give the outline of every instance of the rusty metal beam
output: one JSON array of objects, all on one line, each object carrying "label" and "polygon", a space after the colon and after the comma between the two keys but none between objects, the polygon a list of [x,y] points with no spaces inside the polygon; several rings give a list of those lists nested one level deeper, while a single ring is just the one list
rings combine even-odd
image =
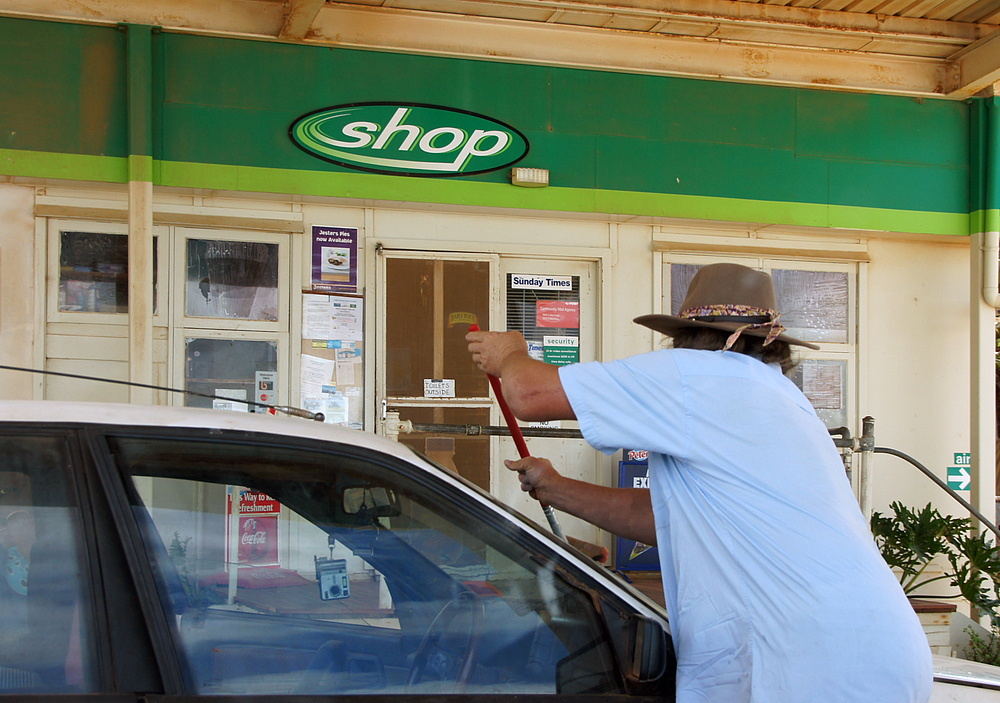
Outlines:
[{"label": "rusty metal beam", "polygon": [[289,41],[301,41],[306,37],[316,17],[324,5],[326,0],[288,0],[288,8],[284,23],[278,34],[278,38]]},{"label": "rusty metal beam", "polygon": [[627,32],[544,23],[532,23],[391,9],[328,4],[317,16],[309,42],[381,50],[411,51],[420,53],[561,66],[843,90],[934,97],[945,97],[949,64],[943,59],[750,43],[707,38]]},{"label": "rusty metal beam", "polygon": [[[368,5],[372,0],[324,3],[320,0],[290,0],[287,6],[278,0],[163,0],[155,4],[137,0],[0,0],[0,15],[111,24],[125,22],[160,25],[164,30],[416,53],[710,79],[960,99],[997,80],[997,26],[913,18],[725,0],[386,0],[379,6]],[[836,7],[839,0],[822,3],[822,7]],[[485,16],[505,14],[512,19]]]},{"label": "rusty metal beam", "polygon": [[952,74],[955,84],[950,87],[949,98],[967,98],[1000,81],[1000,32],[997,32],[963,49],[949,59],[954,67]]}]

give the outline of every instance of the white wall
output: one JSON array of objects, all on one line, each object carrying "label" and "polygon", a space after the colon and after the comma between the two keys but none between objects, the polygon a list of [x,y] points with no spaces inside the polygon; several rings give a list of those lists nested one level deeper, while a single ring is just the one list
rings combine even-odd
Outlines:
[{"label": "white wall", "polygon": [[[944,479],[948,466],[954,466],[953,453],[970,451],[969,252],[968,241],[962,238],[952,243],[925,243],[878,239],[870,242],[871,263],[868,267],[867,326],[867,341],[862,362],[867,364],[867,383],[858,417],[869,415],[875,419],[876,445],[896,449],[912,456]],[[912,507],[922,507],[930,500],[940,511],[965,516],[963,508],[909,463],[889,455],[875,455],[872,472],[872,510],[884,512],[894,499]]]},{"label": "white wall", "polygon": [[[35,346],[41,331],[36,320],[36,283],[34,197],[34,188],[0,183],[0,361],[5,365],[32,367],[36,365]],[[24,373],[0,370],[0,399],[31,399],[39,377]]]},{"label": "white wall", "polygon": [[[871,261],[859,272],[860,378],[852,432],[860,434],[860,419],[868,414],[876,419],[876,443],[909,453],[944,477],[955,453],[969,451],[969,250],[966,238],[928,242],[901,239],[856,237],[850,241],[866,247]],[[218,199],[173,193],[156,197],[173,208],[196,207],[199,213],[218,208],[222,212],[289,212],[300,217],[306,234],[293,236],[304,282],[308,280],[309,253],[308,236],[310,224],[357,226],[363,235],[362,248],[369,251],[376,241],[418,250],[462,251],[577,258],[593,261],[598,275],[598,351],[607,360],[649,351],[658,343],[658,335],[631,322],[634,317],[659,310],[655,239],[662,250],[664,236],[687,238],[686,251],[694,252],[692,242],[716,237],[709,222],[698,225],[699,234],[662,234],[659,224],[637,222],[621,223],[553,214],[512,212],[464,212],[421,206],[408,209],[332,201],[300,203],[275,197]],[[35,252],[36,229],[34,188],[3,183],[0,187],[0,356],[5,363],[34,367],[40,359],[45,325],[43,298],[44,252]],[[963,514],[962,509],[918,471],[899,459],[883,455],[874,457],[872,508],[884,512],[894,499],[918,507],[931,500],[943,511]],[[0,398],[31,398],[35,392],[30,375],[0,372]],[[615,458],[594,457],[597,480],[612,486],[618,477]],[[66,188],[59,192],[78,201],[119,199],[122,195]],[[372,270],[359,274],[371,310],[375,306]],[[298,322],[293,318],[291,330],[292,374],[296,372]],[[820,238],[843,243],[844,236],[819,237],[814,231],[801,237],[812,248]],[[166,368],[166,338],[157,340],[159,364]],[[375,344],[369,343],[366,361],[370,380]],[[374,390],[366,387],[366,404],[374,403]],[[712,247],[723,258],[726,252],[714,241]]]}]

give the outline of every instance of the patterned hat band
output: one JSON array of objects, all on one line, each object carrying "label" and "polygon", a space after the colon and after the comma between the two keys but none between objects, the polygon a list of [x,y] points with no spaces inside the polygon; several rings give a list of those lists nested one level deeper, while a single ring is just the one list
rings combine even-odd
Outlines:
[{"label": "patterned hat band", "polygon": [[727,339],[723,351],[730,349],[745,330],[770,328],[762,346],[767,346],[777,338],[785,329],[778,321],[780,314],[773,310],[735,304],[713,305],[687,309],[680,312],[679,317],[696,320],[702,322],[730,322],[745,323],[734,331]]}]

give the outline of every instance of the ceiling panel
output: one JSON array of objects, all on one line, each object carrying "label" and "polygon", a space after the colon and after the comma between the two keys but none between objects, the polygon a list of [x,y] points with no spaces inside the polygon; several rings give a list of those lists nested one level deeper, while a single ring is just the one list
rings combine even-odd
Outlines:
[{"label": "ceiling panel", "polygon": [[[764,0],[758,3],[721,0],[326,0],[133,0],[0,0],[0,14],[107,24],[132,23],[161,25],[167,31],[202,32],[315,44],[540,63],[705,77],[720,80],[820,86],[832,89],[895,93],[958,99],[1000,87],[1000,0]],[[747,54],[761,58],[753,69],[747,69]],[[657,55],[679,60],[656,62]],[[760,61],[770,68],[761,72]]]}]

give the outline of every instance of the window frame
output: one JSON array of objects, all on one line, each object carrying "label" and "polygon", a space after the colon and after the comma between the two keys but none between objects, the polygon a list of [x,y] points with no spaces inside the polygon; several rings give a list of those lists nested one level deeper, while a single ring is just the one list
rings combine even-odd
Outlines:
[{"label": "window frame", "polygon": [[654,266],[659,274],[653,277],[657,284],[654,291],[656,308],[663,314],[670,314],[671,291],[670,286],[670,264],[685,264],[704,265],[723,262],[741,264],[770,274],[774,269],[825,272],[842,272],[848,275],[847,327],[848,339],[847,343],[833,342],[815,342],[819,347],[818,351],[798,346],[793,347],[793,356],[802,361],[846,361],[845,395],[843,399],[843,409],[845,416],[845,426],[854,427],[858,421],[860,362],[859,344],[860,330],[860,306],[862,271],[860,262],[830,261],[819,259],[797,258],[789,256],[774,256],[726,253],[716,254],[660,251],[654,258]]},{"label": "window frame", "polygon": [[[290,327],[291,293],[291,275],[289,263],[292,257],[291,237],[286,233],[228,229],[210,229],[173,226],[173,270],[171,274],[173,292],[172,303],[171,330],[224,330],[232,332],[268,332],[274,334],[287,334]],[[188,240],[232,241],[271,244],[278,246],[277,310],[279,318],[275,321],[214,317],[202,317],[188,316],[186,302],[187,260],[187,244]]]},{"label": "window frame", "polygon": [[[61,232],[75,232],[129,236],[128,224],[123,222],[86,220],[63,218],[48,218],[46,222],[47,254],[46,301],[46,321],[57,323],[79,323],[128,326],[128,312],[110,313],[75,311],[64,311],[59,309],[59,290],[61,279]],[[152,232],[156,246],[156,303],[152,321],[154,326],[159,327],[167,324],[171,285],[168,281],[168,260],[170,228],[164,225],[154,225]]]},{"label": "window frame", "polygon": [[[615,635],[609,631],[609,623],[601,608],[611,604],[623,612],[651,622],[659,622],[665,633],[670,631],[662,615],[644,603],[645,598],[627,587],[616,590],[573,560],[586,561],[582,556],[561,554],[558,549],[532,535],[532,523],[461,477],[448,475],[447,479],[423,472],[406,460],[354,445],[303,438],[294,438],[224,430],[133,426],[116,426],[95,429],[95,452],[100,455],[100,473],[112,496],[112,509],[123,543],[127,545],[130,564],[141,589],[151,637],[164,675],[164,688],[168,695],[195,695],[187,692],[181,659],[183,650],[173,623],[162,600],[163,586],[151,557],[145,548],[141,529],[131,507],[138,497],[129,477],[116,460],[108,440],[112,437],[142,438],[170,441],[182,433],[183,439],[226,444],[236,442],[258,446],[292,447],[300,451],[311,451],[363,459],[450,503],[460,503],[472,519],[489,521],[497,532],[537,561],[544,559],[559,573],[567,585],[577,590],[591,604],[595,620],[611,656],[616,677],[623,689],[622,693],[603,694],[611,701],[627,699],[648,682],[632,680]],[[393,700],[408,701],[418,694],[401,693],[390,695]],[[532,698],[535,694],[517,694],[524,699]]]}]

